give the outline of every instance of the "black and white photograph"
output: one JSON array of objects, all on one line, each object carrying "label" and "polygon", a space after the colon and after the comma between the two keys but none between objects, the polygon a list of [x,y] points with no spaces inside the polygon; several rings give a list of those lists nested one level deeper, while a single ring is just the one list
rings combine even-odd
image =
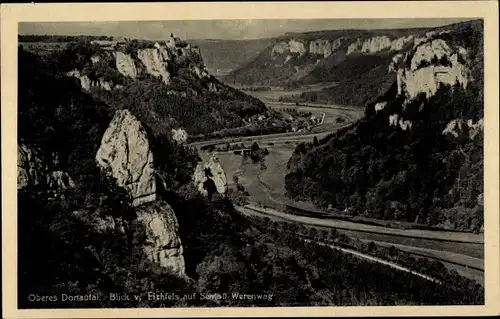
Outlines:
[{"label": "black and white photograph", "polygon": [[16,237],[17,309],[49,309],[282,307],[421,306],[485,305],[485,114],[485,19],[473,17],[418,18],[225,19],[69,21],[22,21],[17,24],[17,133],[17,190]]}]

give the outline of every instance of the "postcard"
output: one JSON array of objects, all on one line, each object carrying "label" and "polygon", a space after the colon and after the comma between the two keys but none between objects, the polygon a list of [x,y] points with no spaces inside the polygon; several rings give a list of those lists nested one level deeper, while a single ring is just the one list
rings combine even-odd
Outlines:
[{"label": "postcard", "polygon": [[498,4],[490,1],[378,2],[257,2],[41,4],[14,4],[1,6],[3,316],[7,318],[214,317],[436,315],[499,315],[500,285],[499,248],[498,99]]}]

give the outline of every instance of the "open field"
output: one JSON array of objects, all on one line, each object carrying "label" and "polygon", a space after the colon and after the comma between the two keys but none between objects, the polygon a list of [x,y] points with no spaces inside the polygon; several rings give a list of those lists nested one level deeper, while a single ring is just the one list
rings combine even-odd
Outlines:
[{"label": "open field", "polygon": [[248,94],[265,101],[279,101],[279,97],[283,97],[299,95],[305,92],[312,91],[316,91],[335,86],[338,83],[334,82],[323,82],[319,83],[307,85],[303,85],[298,88],[285,89],[281,87],[269,86],[267,90],[251,91],[256,87],[248,86],[243,86],[235,84],[229,83],[228,84],[237,89],[243,90]]},{"label": "open field", "polygon": [[[470,256],[478,260],[473,265],[477,266],[484,257],[483,247],[484,235],[461,232],[453,232],[422,230],[405,230],[341,220],[313,218],[293,215],[277,212],[275,215],[306,224],[312,224],[325,227],[335,227],[354,238],[401,245],[423,249],[429,249]],[[261,170],[259,165],[248,162],[242,163],[242,156],[231,154],[218,154],[219,158],[231,184],[233,175],[238,175],[239,181],[250,194],[251,200],[268,207],[279,207],[280,202],[284,197],[284,176],[286,172],[286,163],[293,149],[289,148],[274,148],[266,158],[267,169]]]}]

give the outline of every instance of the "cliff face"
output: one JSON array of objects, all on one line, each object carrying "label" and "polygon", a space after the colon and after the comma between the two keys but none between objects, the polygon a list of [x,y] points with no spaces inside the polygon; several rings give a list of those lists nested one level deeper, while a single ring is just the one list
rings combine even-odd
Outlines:
[{"label": "cliff face", "polygon": [[[137,216],[134,222],[142,226],[145,231],[145,238],[142,247],[145,254],[150,262],[160,267],[168,268],[178,275],[183,275],[185,270],[181,241],[179,236],[177,219],[170,205],[164,202],[158,202],[154,165],[154,161],[147,134],[141,123],[127,110],[121,110],[116,113],[102,139],[101,145],[96,155],[96,161],[101,169],[115,178],[117,186],[124,187],[128,191],[133,200],[132,205],[137,206],[136,212]],[[97,224],[112,224],[107,228],[113,228],[114,222],[107,220],[101,221]]]},{"label": "cliff face", "polygon": [[[388,56],[389,68],[384,65],[378,65],[385,75],[394,75],[390,88],[375,96],[373,101],[365,104],[365,117],[348,127],[337,131],[317,146],[304,144],[298,146],[290,160],[290,172],[285,178],[287,195],[296,200],[311,201],[322,209],[337,209],[349,214],[379,219],[404,221],[453,229],[480,231],[483,227],[483,133],[484,129],[483,80],[483,32],[482,23],[460,24],[447,31],[432,32],[416,37],[413,43],[404,51]],[[369,50],[390,49],[389,41],[378,39],[378,44],[364,42]],[[354,47],[363,50],[364,45],[360,40]],[[370,82],[373,87],[378,82]],[[356,90],[354,94],[364,94]]]},{"label": "cliff face", "polygon": [[466,88],[470,79],[470,71],[466,65],[466,61],[468,52],[465,48],[461,47],[452,48],[448,43],[441,39],[435,39],[419,44],[413,54],[408,54],[404,62],[411,65],[397,70],[397,76],[398,94],[403,95],[409,100],[422,93],[429,97],[435,94],[440,84],[449,85],[453,85],[458,82],[462,87]]},{"label": "cliff face", "polygon": [[484,121],[482,118],[475,123],[471,119],[467,120],[461,119],[454,119],[447,123],[445,128],[442,132],[443,135],[448,135],[454,138],[462,137],[465,136],[471,139],[475,139],[478,136],[483,133],[484,129]]},{"label": "cliff face", "polygon": [[[146,46],[135,46],[132,44],[125,44],[125,47],[117,47],[112,50],[101,50],[90,56],[85,67],[81,70],[72,70],[66,74],[75,77],[80,80],[82,88],[88,91],[93,87],[98,87],[108,91],[121,86],[119,82],[136,79],[139,77],[150,76],[161,79],[167,86],[171,84],[172,75],[170,70],[186,69],[194,73],[198,79],[204,79],[211,78],[204,66],[200,50],[196,47],[192,47],[188,44],[181,47],[174,43],[162,44],[157,43],[150,43]],[[84,70],[91,74],[99,74],[103,73],[107,75],[114,74],[110,79],[98,75],[94,78],[90,77],[86,74],[82,74]],[[121,81],[116,81],[119,76],[123,77]]]},{"label": "cliff face", "polygon": [[[398,126],[404,130],[411,129],[413,123],[404,119],[405,107],[423,94],[427,100],[434,96],[441,86],[449,86],[466,90],[470,82],[474,80],[471,75],[472,61],[469,60],[470,53],[466,48],[441,38],[446,32],[428,34],[429,38],[424,41],[420,40],[414,47],[412,51],[407,52],[404,56],[400,55],[394,56],[389,71],[397,73],[397,97],[403,101],[401,112],[389,115],[389,126]],[[482,127],[482,119],[474,125],[471,119],[452,119],[443,130],[443,134],[457,137],[462,135],[465,130],[470,131],[470,138],[476,136]],[[374,107],[375,112],[382,110],[387,105],[387,101],[377,103]],[[419,112],[424,107],[422,103]]]},{"label": "cliff face", "polygon": [[[135,114],[141,114],[141,121],[148,123],[155,122],[162,127],[162,132],[169,131],[180,127],[191,135],[203,134],[232,129],[243,126],[245,119],[257,114],[265,112],[267,108],[261,101],[224,84],[210,74],[205,66],[200,49],[183,41],[155,42],[143,40],[129,40],[107,47],[98,46],[87,42],[69,44],[66,48],[57,51],[47,56],[46,64],[61,66],[55,72],[59,75],[64,75],[78,79],[73,82],[81,87],[94,98],[116,109],[128,109]],[[69,83],[72,79],[64,78]]]},{"label": "cliff face", "polygon": [[[331,73],[339,73],[331,69],[347,64],[350,59],[355,59],[361,55],[380,55],[395,54],[410,49],[415,38],[413,35],[405,35],[397,37],[385,35],[368,36],[359,34],[348,35],[338,32],[333,35],[327,35],[315,37],[302,34],[291,36],[278,40],[253,60],[230,73],[225,79],[229,81],[249,85],[285,85],[289,82],[305,82],[309,84],[332,81],[325,76],[316,76],[316,73],[326,74]],[[258,68],[259,73],[255,73]]]},{"label": "cliff face", "polygon": [[120,86],[104,80],[102,77],[97,79],[91,79],[86,75],[82,75],[79,70],[75,70],[68,72],[66,75],[77,78],[80,82],[81,87],[86,91],[90,91],[93,88],[99,88],[107,91],[111,91],[113,87],[114,88],[119,88]]},{"label": "cliff face", "polygon": [[[385,85],[392,73],[397,69],[400,62],[408,53],[414,56],[414,63],[418,64],[424,61],[430,61],[434,56],[427,56],[431,52],[436,52],[440,59],[440,54],[452,59],[453,54],[457,54],[452,67],[448,70],[431,70],[423,69],[417,73],[413,64],[409,68],[413,72],[403,81],[414,82],[423,82],[432,72],[441,74],[444,82],[449,82],[458,77],[465,82],[466,76],[463,71],[458,69],[462,58],[466,52],[460,51],[453,47],[441,46],[440,41],[430,41],[438,37],[447,35],[461,24],[457,24],[433,29],[414,29],[369,31],[371,30],[338,30],[291,34],[280,37],[272,45],[253,60],[230,73],[225,80],[246,85],[264,85],[281,86],[322,83],[329,82],[345,83],[345,87],[357,87],[361,90],[360,86],[369,81],[375,83]],[[345,94],[344,85],[340,86],[336,85],[319,95],[326,93],[332,96]],[[410,94],[417,93],[411,86],[407,89]],[[429,89],[433,90],[432,83]]]},{"label": "cliff face", "polygon": [[156,183],[154,175],[153,155],[150,149],[148,137],[140,122],[127,110],[119,110],[115,115],[104,135],[99,149],[96,155],[96,160],[98,164],[103,170],[110,171],[113,177],[116,179],[117,185],[127,188],[133,200],[134,205],[139,205],[146,202],[154,201],[156,198]]},{"label": "cliff face", "polygon": [[332,40],[320,38],[308,40],[298,38],[291,39],[287,41],[280,41],[273,45],[271,52],[274,57],[283,54],[291,53],[318,55],[327,58],[332,54],[340,50],[344,52],[348,55],[355,54],[374,54],[385,50],[390,52],[402,50],[408,44],[413,42],[414,36],[410,35],[392,39],[387,36],[377,36],[365,38],[340,36]]},{"label": "cliff face", "polygon": [[116,64],[116,67],[119,72],[125,76],[131,77],[132,78],[136,78],[138,74],[138,71],[135,65],[133,58],[129,55],[119,51],[115,51],[117,52],[114,52],[114,56]]},{"label": "cliff face", "polygon": [[169,55],[165,48],[163,48],[158,45],[158,47],[151,49],[145,49],[139,50],[137,54],[139,59],[144,65],[146,67],[147,73],[155,77],[160,77],[167,86],[170,82],[170,74],[168,70]]},{"label": "cliff face", "polygon": [[136,222],[142,225],[146,231],[145,236],[145,241],[142,246],[146,256],[150,262],[160,267],[168,269],[178,276],[183,276],[185,271],[185,264],[183,254],[183,247],[179,235],[179,226],[174,212],[170,205],[163,202],[142,207],[137,212],[137,217]]}]

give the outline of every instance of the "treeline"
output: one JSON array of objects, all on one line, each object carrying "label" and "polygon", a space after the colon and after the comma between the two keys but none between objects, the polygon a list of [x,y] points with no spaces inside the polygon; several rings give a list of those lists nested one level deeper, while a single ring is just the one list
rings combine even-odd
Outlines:
[{"label": "treeline", "polygon": [[96,40],[105,41],[112,41],[116,39],[111,36],[103,36],[81,35],[72,36],[60,35],[18,35],[18,42],[44,42],[48,43],[67,42],[87,42]]}]

